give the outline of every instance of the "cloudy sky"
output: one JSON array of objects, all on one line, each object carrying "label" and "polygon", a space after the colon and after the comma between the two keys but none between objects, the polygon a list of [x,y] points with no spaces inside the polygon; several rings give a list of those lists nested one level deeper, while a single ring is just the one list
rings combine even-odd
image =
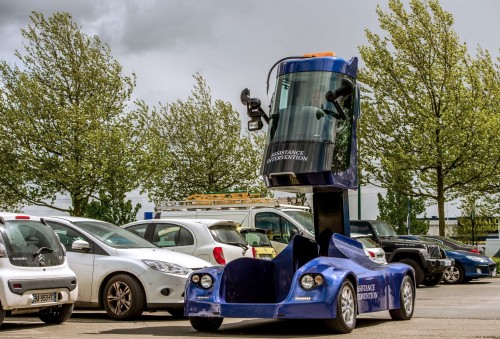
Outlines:
[{"label": "cloudy sky", "polygon": [[[14,50],[22,50],[21,28],[26,28],[30,21],[29,16],[32,11],[42,12],[46,17],[57,11],[70,13],[77,24],[89,35],[97,35],[110,46],[113,57],[123,66],[126,74],[133,72],[137,75],[137,86],[133,96],[144,99],[150,106],[187,98],[194,85],[192,74],[201,73],[212,90],[213,97],[231,102],[235,109],[244,114],[244,108],[239,101],[240,91],[246,87],[250,88],[252,96],[260,97],[265,105],[268,101],[265,88],[267,73],[274,62],[283,57],[321,51],[335,51],[337,55],[346,59],[359,55],[357,47],[366,43],[364,30],[368,29],[381,34],[375,10],[378,5],[386,10],[388,1],[376,0],[167,0],[115,0],[99,1],[77,0],[0,0],[0,59],[15,63]],[[479,44],[498,58],[500,45],[500,0],[441,0],[441,7],[454,15],[455,29],[462,40],[467,43],[472,53]]]}]

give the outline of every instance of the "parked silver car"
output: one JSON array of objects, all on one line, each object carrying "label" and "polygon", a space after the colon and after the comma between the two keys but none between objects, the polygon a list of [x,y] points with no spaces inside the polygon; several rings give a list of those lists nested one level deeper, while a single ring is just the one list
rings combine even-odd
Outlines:
[{"label": "parked silver car", "polygon": [[33,313],[37,314],[42,321],[49,324],[58,324],[64,322],[72,315],[73,305],[77,299],[78,291],[77,279],[74,272],[69,268],[65,250],[61,245],[53,231],[45,224],[41,218],[24,214],[0,212],[0,325],[2,325],[5,316],[18,314]]},{"label": "parked silver car", "polygon": [[134,319],[147,310],[165,309],[174,316],[183,316],[184,298],[184,286],[189,275],[194,270],[212,265],[208,262],[196,257],[159,248],[138,236],[118,226],[98,220],[64,216],[64,217],[43,218],[59,237],[62,244],[66,247],[69,265],[77,275],[79,286],[78,299],[74,307],[83,307],[104,308],[111,319]]},{"label": "parked silver car", "polygon": [[240,257],[254,257],[252,249],[247,243],[245,239],[238,231],[239,223],[228,220],[200,219],[176,219],[156,219],[136,221],[122,226],[123,228],[136,234],[158,246],[167,248],[171,250],[188,254],[201,258],[215,264],[223,265],[230,261]]}]

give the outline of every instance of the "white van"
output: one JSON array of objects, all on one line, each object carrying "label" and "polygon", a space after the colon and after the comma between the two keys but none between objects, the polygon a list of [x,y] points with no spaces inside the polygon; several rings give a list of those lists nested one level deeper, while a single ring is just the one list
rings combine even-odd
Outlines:
[{"label": "white van", "polygon": [[3,323],[5,316],[28,313],[37,313],[40,319],[48,324],[58,324],[67,320],[72,315],[73,305],[77,299],[78,292],[76,275],[68,266],[65,250],[53,230],[40,218],[27,215],[0,212],[0,325]]},{"label": "white van", "polygon": [[208,219],[223,219],[236,221],[243,227],[254,227],[266,230],[274,248],[279,253],[289,242],[294,235],[299,234],[314,240],[314,224],[313,215],[310,211],[309,207],[290,205],[276,205],[272,206],[241,204],[236,204],[232,205],[182,205],[157,207],[155,219],[166,218],[185,218]]}]

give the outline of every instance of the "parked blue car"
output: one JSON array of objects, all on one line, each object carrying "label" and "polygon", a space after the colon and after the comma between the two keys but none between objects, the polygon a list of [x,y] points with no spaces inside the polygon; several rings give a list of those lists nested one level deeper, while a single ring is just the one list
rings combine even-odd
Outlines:
[{"label": "parked blue car", "polygon": [[400,238],[415,239],[436,243],[444,250],[448,258],[455,260],[455,264],[445,270],[443,277],[443,282],[447,284],[456,284],[469,282],[469,280],[487,277],[496,276],[496,264],[492,259],[485,255],[468,251],[452,249],[452,248],[440,242],[424,236],[408,235],[401,235]]},{"label": "parked blue car", "polygon": [[185,315],[189,317],[192,327],[199,331],[216,331],[221,325],[225,317],[236,318],[323,319],[327,328],[335,332],[348,333],[355,328],[357,314],[388,310],[392,318],[398,320],[408,320],[413,316],[415,296],[415,273],[411,267],[403,263],[380,264],[374,262],[367,257],[360,242],[338,234],[333,234],[329,242],[327,256],[320,256],[317,243],[297,234],[284,250],[272,260],[267,260],[248,258],[239,258],[230,262],[225,266],[217,266],[201,269],[193,273],[186,284],[185,303]]}]

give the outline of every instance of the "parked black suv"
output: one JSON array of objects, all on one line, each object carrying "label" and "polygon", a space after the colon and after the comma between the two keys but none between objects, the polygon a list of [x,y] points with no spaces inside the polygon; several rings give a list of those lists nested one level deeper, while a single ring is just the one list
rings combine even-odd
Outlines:
[{"label": "parked black suv", "polygon": [[428,286],[434,286],[440,283],[445,269],[453,265],[453,260],[447,258],[445,252],[437,245],[415,240],[400,239],[394,229],[387,222],[378,220],[351,220],[350,225],[350,231],[353,233],[367,234],[383,248],[386,253],[387,262],[400,262],[410,265],[414,270],[416,275],[415,279],[417,286],[421,284]]}]

